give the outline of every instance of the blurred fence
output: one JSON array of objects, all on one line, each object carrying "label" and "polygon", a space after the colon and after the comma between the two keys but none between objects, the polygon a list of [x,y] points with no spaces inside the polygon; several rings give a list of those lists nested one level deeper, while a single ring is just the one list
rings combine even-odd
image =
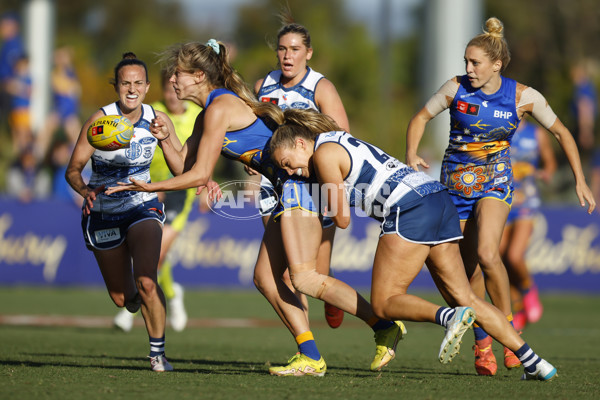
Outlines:
[{"label": "blurred fence", "polygon": [[[103,281],[92,253],[85,248],[80,225],[80,210],[72,204],[59,201],[49,201],[24,204],[12,199],[0,198],[0,285],[102,285]],[[173,271],[176,280],[187,286],[231,287],[252,288],[253,269],[263,231],[260,219],[228,219],[213,213],[203,214],[193,211],[188,225],[175,244],[169,255],[175,267]],[[600,292],[600,214],[589,215],[579,208],[563,206],[543,209],[537,220],[527,256],[528,264],[541,290],[559,290]],[[369,288],[371,280],[371,267],[379,232],[378,224],[368,217],[354,218],[349,229],[337,231],[332,263],[337,277],[358,288]],[[434,285],[425,268],[411,287],[421,289],[433,289]]]}]

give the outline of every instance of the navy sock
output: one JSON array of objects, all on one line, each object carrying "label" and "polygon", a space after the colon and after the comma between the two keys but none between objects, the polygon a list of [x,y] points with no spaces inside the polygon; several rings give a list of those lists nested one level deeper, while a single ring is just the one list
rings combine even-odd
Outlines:
[{"label": "navy sock", "polygon": [[455,309],[446,307],[441,307],[436,311],[435,321],[437,324],[442,326],[447,327],[448,322],[455,314]]},{"label": "navy sock", "polygon": [[489,336],[485,330],[483,330],[483,328],[474,325],[473,331],[474,331],[475,340],[481,340],[486,338]]},{"label": "navy sock", "polygon": [[153,357],[164,354],[165,342],[165,337],[164,335],[160,338],[154,338],[149,336],[150,350],[150,352],[149,357]]},{"label": "navy sock", "polygon": [[529,347],[526,342],[519,350],[515,351],[515,354],[519,359],[523,365],[525,370],[530,373],[534,373],[536,369],[537,364],[541,361],[541,358]]},{"label": "navy sock", "polygon": [[371,327],[374,332],[378,332],[376,331],[387,329],[394,325],[394,322],[386,320],[380,319],[375,323]]}]

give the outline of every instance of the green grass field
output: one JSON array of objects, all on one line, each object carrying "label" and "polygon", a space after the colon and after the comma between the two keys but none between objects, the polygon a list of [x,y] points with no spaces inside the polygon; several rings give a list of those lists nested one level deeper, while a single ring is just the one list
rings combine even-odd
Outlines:
[{"label": "green grass field", "polygon": [[[284,363],[296,350],[294,341],[265,300],[255,291],[187,290],[186,301],[191,320],[188,329],[180,333],[167,329],[167,354],[176,371],[172,373],[153,373],[149,368],[147,335],[139,319],[131,333],[119,332],[110,326],[115,310],[103,289],[58,289],[1,287],[0,292],[0,330],[0,399],[343,399],[576,399],[600,399],[600,360],[596,352],[600,338],[600,297],[562,294],[541,294],[546,311],[541,321],[527,328],[523,335],[534,350],[557,367],[559,376],[551,382],[519,381],[523,369],[509,372],[501,366],[496,377],[477,377],[473,368],[472,332],[466,334],[461,352],[450,365],[440,365],[436,359],[444,329],[433,324],[407,322],[408,335],[399,345],[396,359],[380,373],[369,372],[369,364],[374,353],[373,333],[356,318],[347,316],[342,326],[335,331],[325,325],[321,302],[310,301],[312,326],[320,350],[329,365],[326,377],[273,377],[268,374],[268,365]],[[37,325],[15,316],[53,316],[46,324]],[[496,356],[501,357],[501,345],[495,344]],[[428,298],[439,303],[440,297],[429,293]]]}]

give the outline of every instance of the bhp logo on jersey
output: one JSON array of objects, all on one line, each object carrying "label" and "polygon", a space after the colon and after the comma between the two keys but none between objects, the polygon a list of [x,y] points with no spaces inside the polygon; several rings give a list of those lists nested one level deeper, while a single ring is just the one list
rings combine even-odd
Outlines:
[{"label": "bhp logo on jersey", "polygon": [[496,110],[494,110],[494,118],[510,119],[512,116],[513,115],[512,112],[508,112]]},{"label": "bhp logo on jersey", "polygon": [[461,101],[457,101],[457,110],[462,113],[465,114],[477,116],[479,111],[480,106],[476,104],[469,103]]}]

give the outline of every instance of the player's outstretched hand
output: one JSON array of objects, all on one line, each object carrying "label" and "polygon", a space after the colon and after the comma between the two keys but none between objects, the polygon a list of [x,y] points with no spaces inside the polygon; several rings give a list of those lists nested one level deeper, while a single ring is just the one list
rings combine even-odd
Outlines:
[{"label": "player's outstretched hand", "polygon": [[222,197],[222,192],[218,183],[212,180],[209,180],[206,185],[197,187],[196,195],[200,195],[205,188],[207,190],[208,198],[212,203],[219,201]]},{"label": "player's outstretched hand", "polygon": [[130,182],[118,182],[117,185],[119,186],[113,186],[106,189],[105,194],[109,195],[117,192],[128,191],[150,192],[149,184],[141,180],[131,179],[130,178]]},{"label": "player's outstretched hand", "polygon": [[412,155],[408,154],[406,156],[406,165],[414,169],[415,171],[419,171],[419,165],[425,168],[429,168],[429,164],[423,159],[416,154]]}]

